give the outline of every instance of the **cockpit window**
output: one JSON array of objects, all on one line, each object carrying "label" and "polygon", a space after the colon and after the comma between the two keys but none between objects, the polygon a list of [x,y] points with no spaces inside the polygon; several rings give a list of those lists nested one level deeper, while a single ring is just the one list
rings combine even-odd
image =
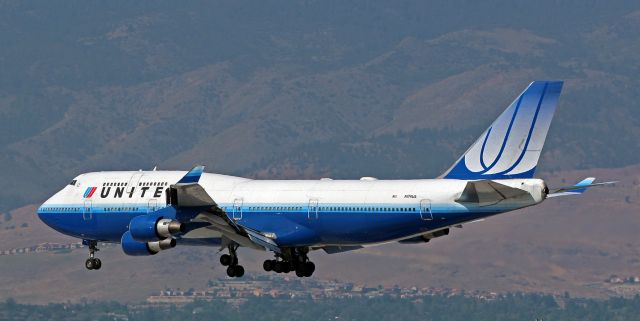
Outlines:
[{"label": "cockpit window", "polygon": [[78,180],[73,179],[75,180],[73,180],[68,184],[74,186],[75,186],[75,185],[77,181]]}]

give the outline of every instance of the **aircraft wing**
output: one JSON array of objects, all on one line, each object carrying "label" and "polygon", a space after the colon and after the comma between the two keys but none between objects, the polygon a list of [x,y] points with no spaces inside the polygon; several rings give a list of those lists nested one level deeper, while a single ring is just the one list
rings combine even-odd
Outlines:
[{"label": "aircraft wing", "polygon": [[217,206],[217,205],[204,189],[203,187],[197,183],[176,184],[171,186],[170,193],[170,203],[179,207],[196,207]]},{"label": "aircraft wing", "polygon": [[459,203],[472,203],[481,206],[485,206],[492,205],[504,200],[529,195],[527,191],[515,188],[489,180],[480,180],[476,181],[469,181],[460,196],[455,201]]},{"label": "aircraft wing", "polygon": [[219,231],[223,236],[223,246],[230,242],[235,242],[242,246],[260,250],[267,250],[276,252],[280,252],[280,249],[274,241],[269,237],[269,233],[264,233],[247,228],[230,219],[226,212],[221,208],[217,204],[198,182],[205,166],[196,166],[191,170],[177,183],[170,186],[169,199],[170,204],[178,209],[183,208],[190,208],[192,212],[195,209],[198,213],[194,219],[210,223],[212,228]]},{"label": "aircraft wing", "polygon": [[280,253],[281,251],[279,247],[272,238],[269,233],[264,233],[246,227],[242,227],[242,228],[252,242],[261,246],[268,250],[273,252]]}]

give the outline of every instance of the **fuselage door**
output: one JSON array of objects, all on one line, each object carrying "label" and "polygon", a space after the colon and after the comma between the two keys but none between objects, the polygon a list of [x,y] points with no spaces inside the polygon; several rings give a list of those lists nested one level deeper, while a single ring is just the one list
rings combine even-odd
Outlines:
[{"label": "fuselage door", "polygon": [[431,201],[427,199],[422,199],[420,202],[420,215],[422,220],[433,220],[433,216],[431,208]]},{"label": "fuselage door", "polygon": [[309,200],[308,213],[308,219],[313,220],[317,219],[318,217],[318,200],[314,199],[310,199],[312,200]]},{"label": "fuselage door", "polygon": [[147,212],[150,213],[155,212],[158,208],[157,202],[158,203],[157,199],[152,199],[148,201],[148,207]]},{"label": "fuselage door", "polygon": [[137,189],[137,186],[143,174],[142,172],[136,172],[138,173],[133,174],[130,179],[127,185],[126,194],[130,194],[133,190]]},{"label": "fuselage door", "polygon": [[237,198],[234,200],[233,207],[233,213],[232,215],[233,219],[237,221],[242,219],[242,211],[243,199],[241,198]]},{"label": "fuselage door", "polygon": [[83,219],[87,221],[92,219],[92,202],[88,200],[86,201],[84,201],[83,212]]}]

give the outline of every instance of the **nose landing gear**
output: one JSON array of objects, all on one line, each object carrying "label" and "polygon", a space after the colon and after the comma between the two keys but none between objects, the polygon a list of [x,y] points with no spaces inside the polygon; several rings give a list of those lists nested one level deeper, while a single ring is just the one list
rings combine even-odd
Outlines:
[{"label": "nose landing gear", "polygon": [[85,262],[85,267],[89,270],[98,270],[102,267],[101,260],[99,259],[94,257],[96,252],[100,250],[97,247],[97,241],[93,240],[83,240],[83,244],[86,243],[89,247],[89,257]]}]

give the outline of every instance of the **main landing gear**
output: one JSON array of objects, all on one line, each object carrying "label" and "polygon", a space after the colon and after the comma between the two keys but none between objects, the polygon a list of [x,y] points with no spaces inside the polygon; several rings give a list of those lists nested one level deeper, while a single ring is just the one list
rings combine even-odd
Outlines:
[{"label": "main landing gear", "polygon": [[272,260],[265,260],[263,264],[264,270],[268,272],[271,271],[278,273],[288,273],[294,270],[297,277],[308,277],[312,276],[315,270],[315,264],[309,260],[307,254],[309,250],[308,248],[299,248],[297,249],[288,249],[279,254],[276,255],[276,259]]},{"label": "main landing gear", "polygon": [[86,241],[87,244],[88,242],[89,250],[89,257],[85,262],[85,267],[89,270],[99,270],[101,267],[101,260],[97,258],[94,257],[96,252],[100,250],[97,247],[97,241],[93,240]]},{"label": "main landing gear", "polygon": [[238,264],[238,260],[236,252],[238,245],[234,243],[233,245],[229,245],[228,250],[229,248],[229,254],[223,254],[220,258],[220,262],[223,266],[227,266],[227,275],[230,277],[242,277],[245,273],[243,266]]}]

